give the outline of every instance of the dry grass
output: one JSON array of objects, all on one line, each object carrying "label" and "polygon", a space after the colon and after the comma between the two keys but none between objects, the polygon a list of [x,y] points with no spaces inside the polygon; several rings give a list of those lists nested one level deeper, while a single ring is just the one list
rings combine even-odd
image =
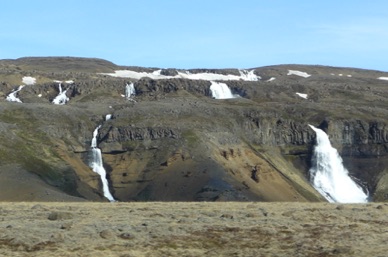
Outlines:
[{"label": "dry grass", "polygon": [[156,202],[140,203],[50,203],[1,203],[0,208],[0,256],[7,256],[321,256],[385,256],[388,242],[387,216],[388,204],[339,205],[323,203],[240,203],[235,202],[213,203]]}]

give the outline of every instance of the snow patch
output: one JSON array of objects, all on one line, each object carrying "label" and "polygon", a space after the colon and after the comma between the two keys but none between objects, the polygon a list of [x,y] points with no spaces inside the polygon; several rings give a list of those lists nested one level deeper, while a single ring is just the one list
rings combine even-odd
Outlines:
[{"label": "snow patch", "polygon": [[302,98],[307,99],[308,97],[308,95],[303,93],[297,93],[299,92],[295,93]]},{"label": "snow patch", "polygon": [[103,75],[108,75],[108,76],[125,78],[140,79],[146,77],[153,79],[166,79],[179,78],[195,80],[206,80],[210,81],[221,80],[236,80],[253,81],[257,81],[262,78],[254,74],[254,70],[239,70],[240,74],[239,76],[235,75],[228,74],[228,75],[213,73],[191,73],[188,71],[180,72],[179,70],[177,75],[173,76],[162,75],[161,70],[157,70],[150,73],[148,72],[139,72],[128,70],[117,70],[113,73],[100,73]]},{"label": "snow patch", "polygon": [[[345,75],[341,73],[342,74],[338,74],[338,76],[342,77]],[[349,78],[353,76],[349,74],[345,76],[348,77],[349,77]],[[332,73],[329,75],[336,76],[336,74]]]},{"label": "snow patch", "polygon": [[275,77],[271,77],[271,78],[266,81],[266,82],[270,82],[275,80],[276,78]]},{"label": "snow patch", "polygon": [[296,70],[289,70],[288,74],[286,75],[295,75],[300,76],[306,78],[310,77],[311,75],[305,72],[300,71]]},{"label": "snow patch", "polygon": [[24,83],[26,85],[34,85],[36,82],[36,78],[28,76],[26,76],[22,78],[22,83]]},{"label": "snow patch", "polygon": [[388,80],[388,77],[380,77],[377,79],[382,80]]},{"label": "snow patch", "polygon": [[60,84],[64,83],[67,84],[72,84],[75,82],[72,80],[63,81],[57,80],[53,80],[53,82]]}]

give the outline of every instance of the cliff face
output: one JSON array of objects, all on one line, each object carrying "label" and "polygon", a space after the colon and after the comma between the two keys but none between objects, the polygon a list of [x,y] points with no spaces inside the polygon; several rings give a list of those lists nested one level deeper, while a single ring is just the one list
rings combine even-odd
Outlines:
[{"label": "cliff face", "polygon": [[[292,164],[299,169],[294,173],[308,179],[308,172],[315,135],[308,127],[306,123],[289,120],[268,118],[262,120],[258,123],[248,119],[239,123],[234,124],[227,129],[214,127],[206,129],[207,133],[203,133],[201,127],[197,127],[193,124],[186,124],[187,128],[183,127],[150,127],[146,128],[130,127],[116,127],[112,124],[106,130],[106,136],[103,129],[101,136],[102,141],[100,145],[103,151],[107,156],[111,153],[139,151],[138,146],[155,152],[153,156],[158,155],[158,149],[166,149],[166,144],[171,144],[175,148],[169,155],[175,155],[174,151],[182,148],[189,149],[189,155],[193,147],[187,143],[197,144],[206,149],[213,149],[223,161],[234,158],[234,151],[241,152],[241,145],[255,157],[261,156],[266,161],[273,164],[276,169],[281,159],[292,160],[288,165]],[[332,121],[328,123],[324,120],[320,126],[330,135],[332,143],[340,152],[346,166],[351,174],[367,185],[370,192],[375,192],[378,183],[387,166],[387,140],[385,126],[375,122],[366,123],[363,127],[359,127],[360,121]],[[251,160],[251,164],[245,167],[247,176],[255,170],[256,162]],[[288,178],[288,172],[294,168],[288,166],[284,171],[279,173]],[[159,164],[166,163],[169,156],[160,159]],[[274,154],[263,156],[263,152],[272,152],[277,149]],[[240,117],[228,117],[234,121]],[[133,161],[133,157],[126,158],[129,162]],[[231,164],[224,163],[226,170]],[[376,126],[380,126],[381,129],[376,131]],[[207,152],[203,158],[211,154]],[[176,117],[178,123],[180,118]]]},{"label": "cliff face", "polygon": [[[319,127],[328,133],[332,144],[338,149],[351,175],[366,186],[375,201],[388,201],[388,130],[387,126],[388,102],[384,96],[388,92],[387,82],[377,78],[387,76],[382,72],[314,66],[278,66],[258,68],[253,72],[261,78],[257,81],[224,81],[233,92],[241,97],[226,100],[212,99],[209,81],[175,78],[181,71],[170,69],[159,72],[165,79],[142,78],[138,79],[112,77],[98,72],[110,72],[119,68],[108,62],[84,59],[77,70],[52,71],[52,64],[69,67],[79,60],[52,59],[37,66],[26,59],[0,63],[0,92],[5,98],[24,76],[36,77],[37,84],[25,86],[17,95],[24,103],[0,102],[2,168],[0,178],[17,186],[18,180],[10,177],[10,168],[36,175],[47,184],[29,188],[30,199],[46,199],[53,196],[65,198],[70,195],[91,200],[103,200],[100,178],[88,167],[90,145],[94,128],[101,124],[97,140],[102,152],[110,188],[115,198],[121,201],[141,200],[208,201],[236,200],[241,201],[323,201],[322,197],[310,186],[308,173],[315,136],[308,124]],[[66,105],[57,106],[50,103],[59,92],[58,82],[53,80],[63,80],[62,86],[70,100]],[[206,73],[239,76],[239,70],[190,70],[191,73]],[[134,82],[136,94],[129,99],[124,97],[126,83]],[[310,77],[287,75],[291,69],[306,72]],[[152,73],[155,69],[129,67],[132,71]],[[308,95],[306,100],[295,93],[304,93]],[[111,114],[112,118],[105,121],[105,114]],[[10,199],[11,191],[2,200]],[[83,69],[89,63],[93,69]],[[48,195],[44,191],[57,192]]]}]

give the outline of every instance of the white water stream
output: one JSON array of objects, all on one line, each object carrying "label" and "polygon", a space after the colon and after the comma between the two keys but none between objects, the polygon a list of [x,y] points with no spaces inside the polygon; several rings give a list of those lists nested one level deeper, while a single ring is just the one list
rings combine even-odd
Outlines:
[{"label": "white water stream", "polygon": [[129,83],[131,84],[126,84],[125,93],[125,95],[126,99],[130,99],[133,95],[136,95],[135,86],[134,88],[134,83]]},{"label": "white water stream", "polygon": [[232,93],[229,87],[224,83],[211,81],[211,85],[210,87],[211,93],[213,98],[218,99],[226,99],[235,98],[235,97]]},{"label": "white water stream", "polygon": [[327,134],[323,131],[311,125],[308,125],[316,132],[316,145],[314,149],[312,161],[312,166],[309,171],[311,176],[311,181],[315,189],[330,202],[351,203],[363,203],[368,201],[368,196],[359,185],[358,185],[349,177],[347,169],[343,166],[342,159],[335,148],[332,147]]},{"label": "white water stream", "polygon": [[59,105],[63,105],[67,103],[69,100],[69,99],[66,94],[67,90],[64,90],[63,92],[62,87],[60,82],[59,85],[59,94],[53,99],[52,103]]},{"label": "white water stream", "polygon": [[107,121],[111,119],[112,119],[112,114],[107,114],[105,117],[105,121]]},{"label": "white water stream", "polygon": [[24,86],[25,85],[21,85],[18,87],[19,88],[15,90],[9,94],[6,98],[7,101],[12,102],[17,102],[22,103],[22,102],[17,96],[17,94]]},{"label": "white water stream", "polygon": [[101,178],[103,189],[103,193],[104,195],[109,201],[114,202],[115,200],[110,192],[107,179],[106,178],[106,171],[103,166],[102,156],[101,151],[97,146],[97,138],[98,132],[101,126],[100,124],[94,131],[92,140],[91,145],[91,159],[89,165],[95,173],[99,174]]}]

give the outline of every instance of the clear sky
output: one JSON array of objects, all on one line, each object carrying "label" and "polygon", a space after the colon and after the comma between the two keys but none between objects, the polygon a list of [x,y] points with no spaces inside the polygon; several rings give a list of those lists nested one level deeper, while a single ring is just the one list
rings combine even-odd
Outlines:
[{"label": "clear sky", "polygon": [[279,64],[315,64],[346,67],[352,67],[388,71],[388,0],[382,0],[238,0],[72,0],[0,0],[1,7],[0,24],[0,59],[17,58],[27,56],[62,56],[95,57],[106,59],[120,65],[128,65],[167,68],[249,68]]}]

